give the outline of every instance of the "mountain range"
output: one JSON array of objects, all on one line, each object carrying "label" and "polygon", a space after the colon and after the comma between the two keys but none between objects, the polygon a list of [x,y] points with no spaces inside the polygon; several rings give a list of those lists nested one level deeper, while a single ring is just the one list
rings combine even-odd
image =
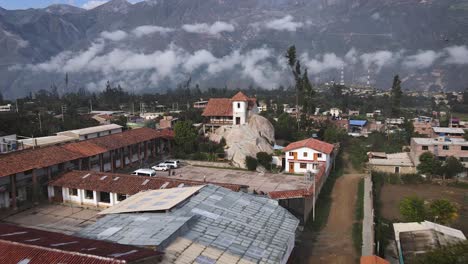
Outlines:
[{"label": "mountain range", "polygon": [[[120,0],[113,0],[90,10],[68,5],[53,5],[43,9],[7,10],[0,7],[0,91],[5,97],[12,98],[57,85],[61,92],[72,91],[84,87],[91,91],[104,89],[107,80],[137,92],[159,92],[172,88],[190,79],[202,87],[215,86],[242,87],[253,85],[268,88],[290,84],[291,80],[284,56],[289,45],[296,45],[299,58],[313,80],[321,83],[333,81],[365,86],[369,85],[384,89],[389,87],[394,74],[400,74],[403,80],[403,88],[410,90],[464,90],[468,85],[468,49],[468,0],[209,0],[149,0],[133,4]],[[69,84],[65,85],[65,74],[69,76]]]}]

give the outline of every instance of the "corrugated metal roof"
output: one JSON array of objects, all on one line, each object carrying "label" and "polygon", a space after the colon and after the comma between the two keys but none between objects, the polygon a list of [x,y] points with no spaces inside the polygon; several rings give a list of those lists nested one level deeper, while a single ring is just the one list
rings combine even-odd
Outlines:
[{"label": "corrugated metal roof", "polygon": [[349,125],[354,126],[365,126],[367,124],[367,120],[349,120]]}]

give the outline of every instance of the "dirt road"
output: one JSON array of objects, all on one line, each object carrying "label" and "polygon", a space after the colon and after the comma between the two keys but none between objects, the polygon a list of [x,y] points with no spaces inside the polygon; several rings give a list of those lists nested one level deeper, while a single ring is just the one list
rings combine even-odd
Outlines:
[{"label": "dirt road", "polygon": [[[331,195],[332,201],[330,212],[326,226],[316,235],[316,240],[312,247],[310,258],[301,260],[301,263],[306,263],[315,264],[319,263],[328,264],[341,264],[356,263],[358,257],[353,246],[352,235],[352,228],[354,220],[355,205],[357,194],[357,188],[359,181],[364,175],[358,173],[352,168],[346,166],[344,175],[337,179]],[[350,164],[345,159],[345,164]]]}]

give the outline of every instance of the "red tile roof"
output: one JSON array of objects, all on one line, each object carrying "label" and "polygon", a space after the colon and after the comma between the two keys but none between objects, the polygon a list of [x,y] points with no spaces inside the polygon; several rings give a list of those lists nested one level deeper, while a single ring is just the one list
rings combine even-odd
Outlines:
[{"label": "red tile roof", "polygon": [[222,117],[226,116],[228,117],[233,116],[232,105],[232,101],[246,101],[248,104],[248,109],[250,110],[257,106],[257,98],[251,98],[247,97],[244,93],[238,92],[234,97],[230,98],[215,98],[209,99],[208,103],[202,115],[205,116],[218,116]]},{"label": "red tile roof", "polygon": [[[174,178],[162,177],[150,177],[111,173],[103,173],[92,171],[73,171],[65,173],[57,179],[50,182],[49,185],[70,188],[90,190],[132,195],[141,191],[160,189],[163,185],[168,184],[163,188],[175,188],[182,184],[185,186],[192,186],[208,184],[208,183],[224,187],[236,191],[240,191],[243,187],[247,188],[247,186],[232,184],[186,180]],[[101,180],[102,176],[108,176],[106,177]],[[87,177],[83,178],[84,175],[88,175]]]},{"label": "red tile roof", "polygon": [[21,260],[27,258],[33,261],[29,263],[124,263],[148,259],[157,257],[163,253],[151,250],[127,245],[123,245],[109,242],[78,237],[52,232],[0,223],[0,263],[17,263]]},{"label": "red tile roof", "polygon": [[250,98],[246,96],[243,92],[240,91],[230,99],[233,101],[248,101],[249,99]]},{"label": "red tile roof", "polygon": [[202,115],[205,116],[233,116],[232,107],[232,103],[231,99],[225,98],[211,98],[213,99],[209,99],[207,106],[206,106]]},{"label": "red tile roof", "polygon": [[41,148],[18,151],[0,156],[0,177],[8,176],[14,174],[34,169],[43,168],[62,163],[75,160],[81,158],[92,156],[145,141],[158,138],[172,139],[175,133],[171,130],[156,130],[148,128],[141,128],[126,131],[101,137],[79,142],[65,144],[60,146],[52,146]]},{"label": "red tile roof", "polygon": [[361,264],[389,264],[390,262],[377,256],[361,256],[360,263]]},{"label": "red tile roof", "polygon": [[68,263],[93,264],[108,264],[127,263],[127,262],[110,258],[99,257],[91,255],[87,255],[82,253],[73,253],[59,250],[36,246],[29,245],[13,242],[2,240],[0,240],[0,263],[5,264],[16,264],[25,262],[24,263],[33,264],[64,264]]},{"label": "red tile roof", "polygon": [[313,149],[321,152],[326,154],[330,154],[333,152],[334,146],[333,144],[310,138],[311,139],[307,139],[291,143],[282,150],[285,152],[304,147]]}]

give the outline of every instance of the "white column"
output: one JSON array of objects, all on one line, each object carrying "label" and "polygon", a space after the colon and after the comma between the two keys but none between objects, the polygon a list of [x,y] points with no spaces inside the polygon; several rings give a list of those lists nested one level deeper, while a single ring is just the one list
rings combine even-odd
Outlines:
[{"label": "white column", "polygon": [[85,190],[81,189],[77,189],[77,192],[79,200],[79,204],[82,205],[83,205],[83,201],[85,196]]},{"label": "white column", "polygon": [[64,202],[67,202],[69,199],[69,192],[68,188],[62,187],[62,197]]},{"label": "white column", "polygon": [[10,206],[9,192],[7,191],[5,192],[4,193],[4,198],[3,196],[4,202],[4,204],[5,208],[9,208]]},{"label": "white column", "polygon": [[99,193],[97,191],[93,191],[94,201],[95,206],[98,207],[99,202],[98,195]]},{"label": "white column", "polygon": [[48,198],[52,198],[55,197],[54,188],[53,186],[49,186],[47,187],[48,189]]},{"label": "white column", "polygon": [[115,200],[116,196],[115,198],[116,194],[114,193],[109,192],[111,193],[109,193],[110,199],[110,203],[112,206],[116,204],[115,203],[116,199]]}]

